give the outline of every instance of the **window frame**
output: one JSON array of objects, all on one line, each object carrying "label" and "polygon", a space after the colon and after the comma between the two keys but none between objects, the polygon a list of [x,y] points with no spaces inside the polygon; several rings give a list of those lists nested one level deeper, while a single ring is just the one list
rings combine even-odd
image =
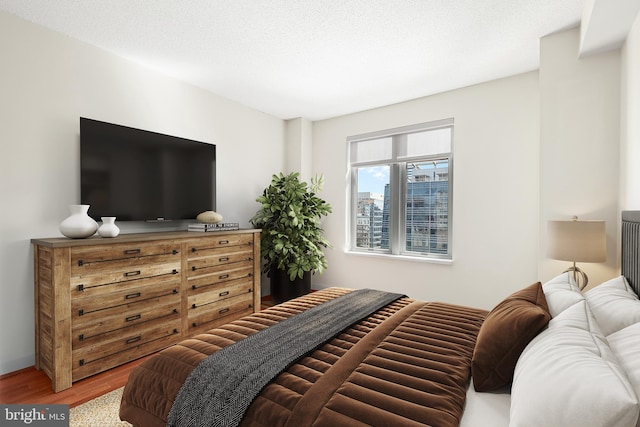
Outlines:
[{"label": "window frame", "polygon": [[[423,123],[347,137],[348,179],[348,231],[347,250],[353,253],[387,255],[398,257],[408,257],[429,260],[449,261],[453,259],[452,231],[453,207],[453,185],[454,119],[450,118],[431,122]],[[408,175],[407,165],[413,163],[420,163],[446,159],[448,163],[448,182],[447,249],[447,253],[411,251],[407,250],[406,234],[406,226]],[[357,247],[358,179],[358,168],[374,166],[389,166],[389,183],[390,201],[389,216],[389,249]],[[449,127],[450,131],[449,152],[424,155],[403,156],[400,149],[409,134],[435,130]],[[353,144],[390,137],[392,145],[392,154],[390,159],[362,161],[352,160]]]}]

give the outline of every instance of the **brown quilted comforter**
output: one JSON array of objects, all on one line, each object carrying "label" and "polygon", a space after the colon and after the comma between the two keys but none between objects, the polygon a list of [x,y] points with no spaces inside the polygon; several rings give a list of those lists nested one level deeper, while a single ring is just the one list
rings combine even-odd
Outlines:
[{"label": "brown quilted comforter", "polygon": [[[457,426],[461,418],[470,377],[470,365],[477,334],[487,311],[441,303],[416,302],[408,298],[401,298],[352,326],[291,366],[265,387],[246,412],[241,425],[266,427],[287,426],[412,426],[416,425]],[[313,293],[240,319],[166,349],[143,363],[132,372],[125,388],[120,410],[120,418],[141,427],[164,426],[174,400],[183,382],[199,362],[216,351],[297,313],[351,291],[341,288],[332,288]]]}]

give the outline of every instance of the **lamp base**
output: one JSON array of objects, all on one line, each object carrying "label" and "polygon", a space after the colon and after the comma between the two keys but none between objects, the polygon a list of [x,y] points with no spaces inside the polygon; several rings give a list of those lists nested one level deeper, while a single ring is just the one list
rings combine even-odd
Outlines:
[{"label": "lamp base", "polygon": [[582,290],[587,286],[588,282],[588,278],[585,272],[577,267],[574,262],[573,266],[564,271],[563,273],[569,272],[573,273],[573,277],[580,290]]}]

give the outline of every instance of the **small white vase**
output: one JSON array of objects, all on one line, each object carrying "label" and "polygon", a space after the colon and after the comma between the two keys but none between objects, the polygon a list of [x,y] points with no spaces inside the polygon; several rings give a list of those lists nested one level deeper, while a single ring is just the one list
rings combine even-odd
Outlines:
[{"label": "small white vase", "polygon": [[98,228],[98,224],[87,214],[90,205],[70,205],[69,208],[71,215],[64,220],[60,225],[60,232],[65,236],[71,238],[84,238],[89,237],[95,234]]},{"label": "small white vase", "polygon": [[115,221],[116,217],[101,217],[102,225],[98,229],[98,234],[102,237],[110,238],[118,236],[120,231],[119,226],[115,225]]}]

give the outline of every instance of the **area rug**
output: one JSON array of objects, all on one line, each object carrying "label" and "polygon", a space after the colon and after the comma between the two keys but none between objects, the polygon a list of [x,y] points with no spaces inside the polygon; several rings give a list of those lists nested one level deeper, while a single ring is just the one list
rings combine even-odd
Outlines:
[{"label": "area rug", "polygon": [[70,427],[129,427],[132,425],[120,420],[118,414],[124,386],[113,391],[70,409]]}]

